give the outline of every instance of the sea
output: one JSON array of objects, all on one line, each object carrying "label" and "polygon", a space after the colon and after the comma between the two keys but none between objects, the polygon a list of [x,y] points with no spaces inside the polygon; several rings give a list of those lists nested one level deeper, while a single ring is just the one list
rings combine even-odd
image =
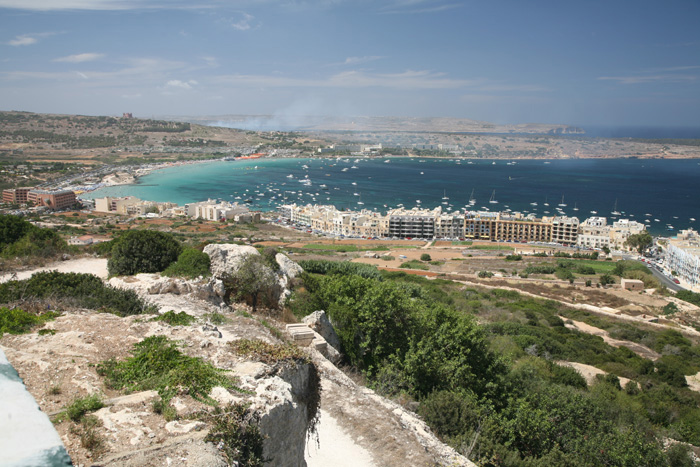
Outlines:
[{"label": "sea", "polygon": [[673,236],[681,229],[700,226],[700,174],[700,160],[636,159],[490,160],[395,158],[345,158],[294,158],[221,161],[165,168],[141,177],[136,184],[103,188],[81,196],[88,198],[130,196],[161,202],[170,201],[181,205],[211,199],[248,203],[251,209],[270,211],[282,204],[329,204],[343,210],[367,209],[383,212],[396,207],[432,209],[439,206],[446,212],[462,211],[474,199],[472,210],[516,211],[544,216],[562,215],[577,216],[581,221],[592,216],[604,216],[611,222],[622,218],[645,223],[653,235]]}]

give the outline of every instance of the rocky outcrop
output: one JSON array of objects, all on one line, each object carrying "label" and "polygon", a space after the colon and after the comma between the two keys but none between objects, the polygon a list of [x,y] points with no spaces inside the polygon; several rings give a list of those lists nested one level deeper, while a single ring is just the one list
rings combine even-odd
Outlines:
[{"label": "rocky outcrop", "polygon": [[203,250],[210,258],[211,263],[210,270],[213,276],[220,279],[224,277],[228,274],[232,274],[238,270],[247,256],[252,255],[258,255],[259,253],[254,247],[245,245],[225,244],[208,244]]},{"label": "rocky outcrop", "polygon": [[341,358],[341,346],[339,338],[326,314],[324,310],[319,310],[303,318],[303,322],[312,330],[315,332],[318,337],[324,341],[325,345],[320,346],[316,345],[315,348],[334,364],[340,362]]},{"label": "rocky outcrop", "polygon": [[285,365],[275,371],[275,375],[267,378],[264,386],[258,390],[258,397],[256,402],[261,414],[259,425],[261,431],[267,435],[264,445],[263,457],[270,460],[266,465],[284,467],[306,467],[306,462],[304,458],[307,435],[306,429],[309,419],[309,412],[308,401],[314,399],[310,393],[321,388],[313,386],[312,382],[315,375],[315,369],[311,363],[303,364]]},{"label": "rocky outcrop", "polygon": [[[245,245],[225,244],[210,244],[205,247],[203,251],[210,257],[211,264],[210,269],[214,277],[220,280],[238,271],[245,260],[250,255],[259,255],[259,252],[253,247]],[[279,253],[274,257],[279,267],[276,271],[269,270],[276,275],[276,284],[275,289],[270,292],[281,307],[291,294],[290,285],[290,281],[302,273],[303,269],[296,263],[283,254]]]}]

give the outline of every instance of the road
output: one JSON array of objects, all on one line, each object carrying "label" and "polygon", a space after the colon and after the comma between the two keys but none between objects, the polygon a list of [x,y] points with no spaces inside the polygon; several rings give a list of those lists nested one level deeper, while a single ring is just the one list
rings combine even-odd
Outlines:
[{"label": "road", "polygon": [[[672,290],[676,292],[684,289],[678,284],[677,284],[657,269],[648,263],[644,263],[645,265],[652,273],[661,283],[663,285]],[[635,256],[628,255],[624,255],[623,259],[627,260],[631,260],[638,261]]]}]

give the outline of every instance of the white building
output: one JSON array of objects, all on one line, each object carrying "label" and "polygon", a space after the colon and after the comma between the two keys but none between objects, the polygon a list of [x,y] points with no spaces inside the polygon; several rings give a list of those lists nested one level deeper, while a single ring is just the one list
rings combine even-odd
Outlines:
[{"label": "white building", "polygon": [[577,245],[585,248],[600,249],[606,247],[610,248],[610,226],[607,225],[607,219],[604,217],[592,217],[585,220],[580,224]]},{"label": "white building", "polygon": [[665,268],[676,273],[678,278],[683,285],[695,291],[700,291],[700,235],[695,231],[691,229],[682,231],[675,239],[671,239],[668,246],[665,251],[664,262]]}]

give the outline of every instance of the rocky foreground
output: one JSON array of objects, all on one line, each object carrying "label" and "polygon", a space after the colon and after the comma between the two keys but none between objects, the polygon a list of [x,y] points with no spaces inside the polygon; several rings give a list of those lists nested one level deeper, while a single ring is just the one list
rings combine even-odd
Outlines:
[{"label": "rocky foreground", "polygon": [[[258,340],[271,344],[283,344],[292,338],[279,330],[284,327],[271,316],[251,315],[246,305],[227,306],[222,299],[221,275],[235,268],[247,254],[258,254],[254,249],[232,245],[219,245],[210,247],[214,278],[188,281],[149,274],[110,279],[111,285],[132,289],[160,308],[161,313],[171,310],[192,315],[198,320],[190,325],[171,326],[148,315],[122,317],[90,310],[68,310],[44,327],[51,332],[2,337],[0,345],[43,411],[54,416],[79,397],[98,393],[106,405],[92,414],[100,421],[86,433],[86,428],[67,419],[55,425],[75,465],[124,466],[229,466],[221,446],[205,441],[212,424],[198,415],[212,407],[184,393],[179,393],[170,401],[177,414],[154,413],[153,404],[159,398],[155,390],[128,394],[107,387],[96,366],[110,358],[120,360],[129,356],[133,345],[150,336],[161,335],[180,343],[182,353],[201,358],[235,377],[236,389],[214,387],[208,395],[222,407],[232,403],[247,404],[257,420],[263,437],[263,456],[271,466],[344,465],[402,466],[407,465],[474,465],[437,439],[414,414],[358,385],[315,348],[307,348],[309,359],[302,363],[293,360],[263,361],[253,355],[240,355],[231,343],[244,339]],[[289,281],[300,271],[297,264],[278,254],[279,298],[284,299]],[[318,408],[318,379],[320,375],[320,425],[313,424]],[[336,343],[317,325],[332,344]],[[323,352],[335,360],[335,353]]]}]

